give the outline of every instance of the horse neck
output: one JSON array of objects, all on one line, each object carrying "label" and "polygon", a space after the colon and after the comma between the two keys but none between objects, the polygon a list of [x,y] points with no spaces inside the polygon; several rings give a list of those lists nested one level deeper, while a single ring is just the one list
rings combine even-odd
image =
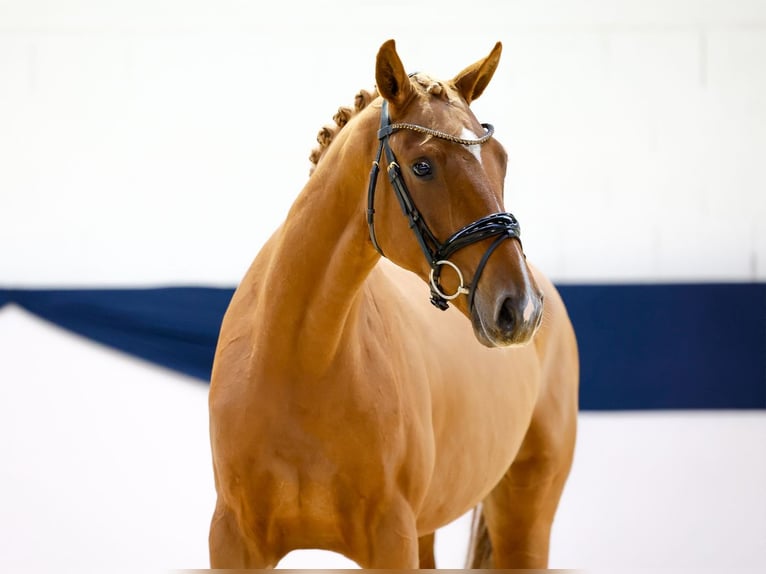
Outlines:
[{"label": "horse neck", "polygon": [[364,216],[366,179],[376,142],[374,128],[366,129],[349,124],[338,136],[294,203],[283,225],[277,233],[260,295],[263,305],[265,323],[258,327],[267,336],[270,361],[281,357],[286,363],[305,371],[322,372],[332,363],[354,323],[353,318],[358,307],[365,279],[380,258],[371,245]]}]

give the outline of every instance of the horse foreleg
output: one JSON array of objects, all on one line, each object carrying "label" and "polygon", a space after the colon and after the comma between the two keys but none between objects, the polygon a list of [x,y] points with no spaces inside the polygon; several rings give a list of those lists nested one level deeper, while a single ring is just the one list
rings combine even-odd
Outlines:
[{"label": "horse foreleg", "polygon": [[212,569],[233,569],[272,568],[279,562],[277,558],[257,549],[254,544],[249,544],[243,535],[233,513],[218,501],[211,523],[209,538],[210,565]]},{"label": "horse foreleg", "polygon": [[361,528],[368,533],[363,547],[357,548],[349,556],[363,568],[380,569],[419,569],[419,541],[414,514],[407,503],[403,502],[395,505],[388,505],[376,509],[373,516],[367,515],[365,519],[366,524]]},{"label": "horse foreleg", "polygon": [[544,569],[548,567],[549,550],[551,527],[572,462],[576,424],[573,419],[565,428],[557,428],[555,433],[541,424],[532,423],[519,455],[501,481],[484,501],[483,511],[492,547],[492,564],[493,568]]},{"label": "horse foreleg", "polygon": [[419,550],[419,569],[436,569],[434,552],[435,534],[432,533],[421,536],[418,540]]}]

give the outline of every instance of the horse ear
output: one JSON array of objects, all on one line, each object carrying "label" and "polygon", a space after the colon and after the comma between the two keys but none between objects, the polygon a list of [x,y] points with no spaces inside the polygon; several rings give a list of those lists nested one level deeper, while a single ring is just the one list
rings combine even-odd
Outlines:
[{"label": "horse ear", "polygon": [[469,66],[462,71],[453,79],[453,83],[468,104],[479,97],[491,80],[498,65],[502,49],[502,43],[498,41],[487,57]]},{"label": "horse ear", "polygon": [[410,96],[412,89],[408,76],[396,51],[394,40],[388,40],[379,49],[376,61],[376,80],[378,93],[395,106],[403,105]]}]

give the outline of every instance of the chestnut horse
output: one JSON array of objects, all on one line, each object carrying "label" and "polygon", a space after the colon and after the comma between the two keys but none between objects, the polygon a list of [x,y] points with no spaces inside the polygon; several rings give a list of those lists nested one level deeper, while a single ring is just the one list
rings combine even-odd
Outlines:
[{"label": "chestnut horse", "polygon": [[341,108],[334,127],[320,132],[322,148],[311,157],[317,164],[284,221],[261,250],[235,292],[221,327],[210,386],[210,429],[217,502],[210,529],[210,559],[212,568],[272,568],[291,550],[315,548],[341,553],[364,568],[434,568],[434,531],[475,508],[471,567],[546,568],[551,525],[572,462],[577,420],[578,355],[575,336],[562,300],[553,285],[524,258],[517,220],[502,207],[507,158],[490,125],[478,122],[469,105],[484,92],[498,65],[502,45],[446,82],[421,73],[408,76],[391,39],[380,47],[376,60],[377,93],[360,92],[355,111]]}]

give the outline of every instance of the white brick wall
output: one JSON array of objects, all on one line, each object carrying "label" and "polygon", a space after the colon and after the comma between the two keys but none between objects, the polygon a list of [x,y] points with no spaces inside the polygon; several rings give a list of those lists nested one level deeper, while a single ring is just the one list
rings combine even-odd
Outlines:
[{"label": "white brick wall", "polygon": [[504,41],[504,56],[493,84],[475,106],[481,120],[492,122],[511,155],[507,206],[521,219],[528,256],[558,281],[766,280],[766,3],[757,1],[625,0],[473,1],[468,5],[457,1],[347,0],[332,2],[299,1],[271,6],[268,15],[257,2],[196,0],[164,2],[0,0],[0,285],[78,284],[235,283],[305,182],[315,132],[360,88],[373,86],[374,56],[382,40],[395,37],[406,66],[448,76],[487,53],[497,39]]}]

